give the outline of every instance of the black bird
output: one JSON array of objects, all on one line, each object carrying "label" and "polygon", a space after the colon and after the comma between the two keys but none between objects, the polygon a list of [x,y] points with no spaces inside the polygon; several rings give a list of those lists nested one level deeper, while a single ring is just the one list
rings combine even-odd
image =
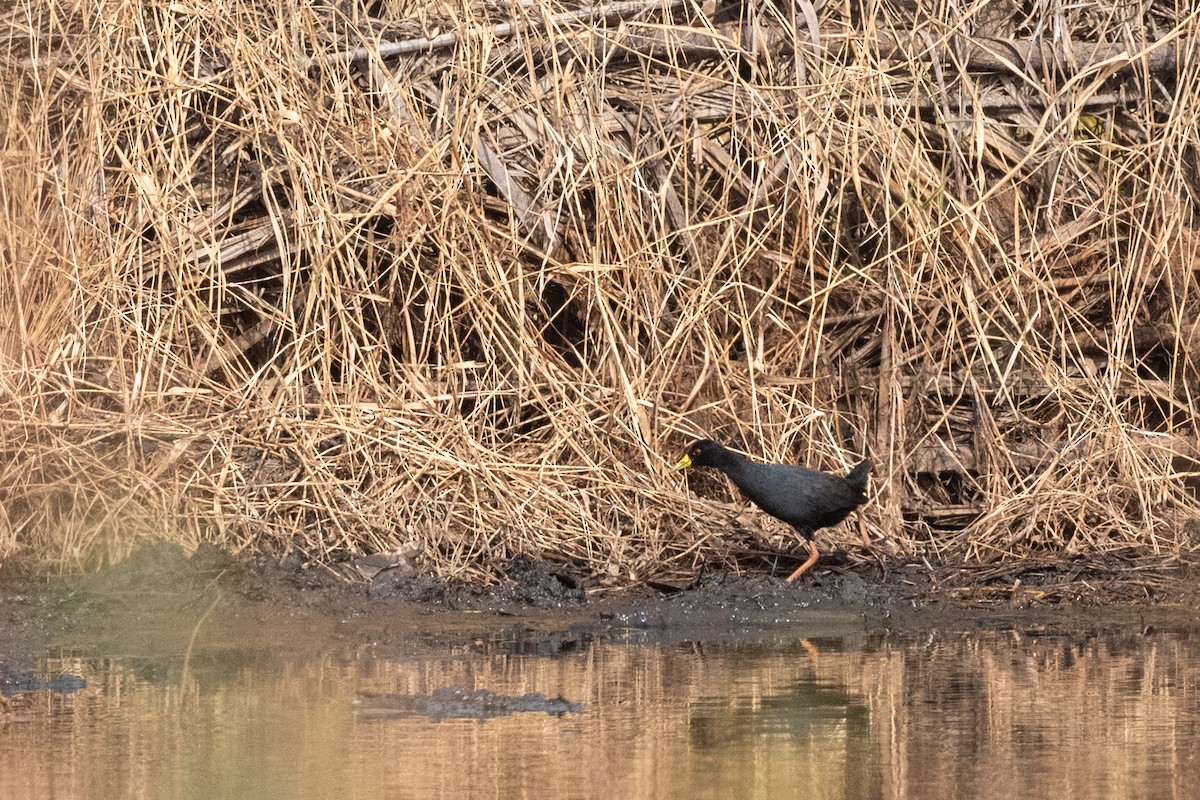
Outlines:
[{"label": "black bird", "polygon": [[713,441],[705,439],[693,442],[676,466],[676,470],[684,470],[690,467],[710,467],[720,470],[736,485],[745,497],[769,514],[793,526],[810,543],[810,554],[806,562],[786,579],[792,583],[813,565],[818,557],[818,550],[813,539],[815,530],[836,524],[868,499],[865,494],[867,478],[873,467],[871,461],[863,460],[844,477],[795,465],[759,463],[731,451]]}]

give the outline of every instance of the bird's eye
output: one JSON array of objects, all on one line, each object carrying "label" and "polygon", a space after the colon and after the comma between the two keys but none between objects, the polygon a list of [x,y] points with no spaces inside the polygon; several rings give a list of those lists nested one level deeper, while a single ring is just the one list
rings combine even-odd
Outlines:
[{"label": "bird's eye", "polygon": [[697,456],[701,454],[702,450],[700,447],[696,447],[692,449],[692,454]]}]

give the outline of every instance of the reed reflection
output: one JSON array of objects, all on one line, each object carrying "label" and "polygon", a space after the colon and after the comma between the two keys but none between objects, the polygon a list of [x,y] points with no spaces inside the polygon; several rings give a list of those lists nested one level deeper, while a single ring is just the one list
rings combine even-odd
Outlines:
[{"label": "reed reflection", "polygon": [[[1184,796],[1200,779],[1200,655],[1191,631],[1130,631],[1101,634],[993,631],[864,638],[860,631],[804,641],[778,629],[738,642],[673,641],[663,632],[641,641],[599,630],[550,635],[514,629],[468,642],[397,636],[384,645],[332,638],[305,648],[277,639],[304,631],[264,630],[231,646],[197,645],[194,651],[106,642],[109,652],[69,649],[43,659],[34,673],[79,675],[84,683],[70,694],[43,688],[13,697],[14,712],[0,732],[0,797],[142,797],[701,797],[950,798],[993,795],[1001,786],[1008,796]],[[385,698],[382,714],[362,714],[362,697]],[[459,705],[485,705],[479,714]]]}]

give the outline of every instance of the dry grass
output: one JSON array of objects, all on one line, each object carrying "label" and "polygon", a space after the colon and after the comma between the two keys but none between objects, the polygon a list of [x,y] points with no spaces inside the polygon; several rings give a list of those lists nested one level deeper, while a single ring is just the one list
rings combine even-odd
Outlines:
[{"label": "dry grass", "polygon": [[[732,563],[759,533],[728,525],[738,508],[722,483],[697,484],[709,501],[690,496],[668,466],[691,435],[705,433],[759,455],[841,470],[865,453],[880,466],[864,519],[893,549],[990,563],[1039,552],[1173,554],[1191,549],[1195,522],[1198,262],[1196,12],[1184,3],[999,6],[813,4],[713,12],[689,3],[624,3],[583,11],[540,0],[505,5],[397,3],[292,6],[246,0],[122,5],[19,0],[3,21],[0,284],[0,555],[69,568],[117,559],[147,536],[331,558],[416,541],[439,574],[483,579],[515,552],[574,562],[614,583]],[[852,544],[849,525],[825,535]]]}]

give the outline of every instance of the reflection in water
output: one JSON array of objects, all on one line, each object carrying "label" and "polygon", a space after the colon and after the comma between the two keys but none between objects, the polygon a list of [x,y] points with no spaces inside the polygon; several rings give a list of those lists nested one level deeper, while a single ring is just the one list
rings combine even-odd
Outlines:
[{"label": "reflection in water", "polygon": [[[608,638],[532,637],[454,646],[418,641],[373,645],[334,644],[294,652],[261,643],[196,649],[185,663],[181,652],[62,653],[37,665],[42,675],[83,675],[87,685],[70,695],[40,688],[17,697],[15,715],[0,723],[0,798],[118,797],[191,798],[597,797],[928,798],[994,797],[1188,797],[1200,778],[1200,649],[1186,631],[1123,635],[1031,635],[1003,632],[863,640],[860,632],[806,642],[776,630],[749,644],[637,643]],[[364,721],[356,711],[357,697],[446,698],[451,688],[459,699],[566,698],[572,713],[498,713],[475,717],[403,714]]]}]

